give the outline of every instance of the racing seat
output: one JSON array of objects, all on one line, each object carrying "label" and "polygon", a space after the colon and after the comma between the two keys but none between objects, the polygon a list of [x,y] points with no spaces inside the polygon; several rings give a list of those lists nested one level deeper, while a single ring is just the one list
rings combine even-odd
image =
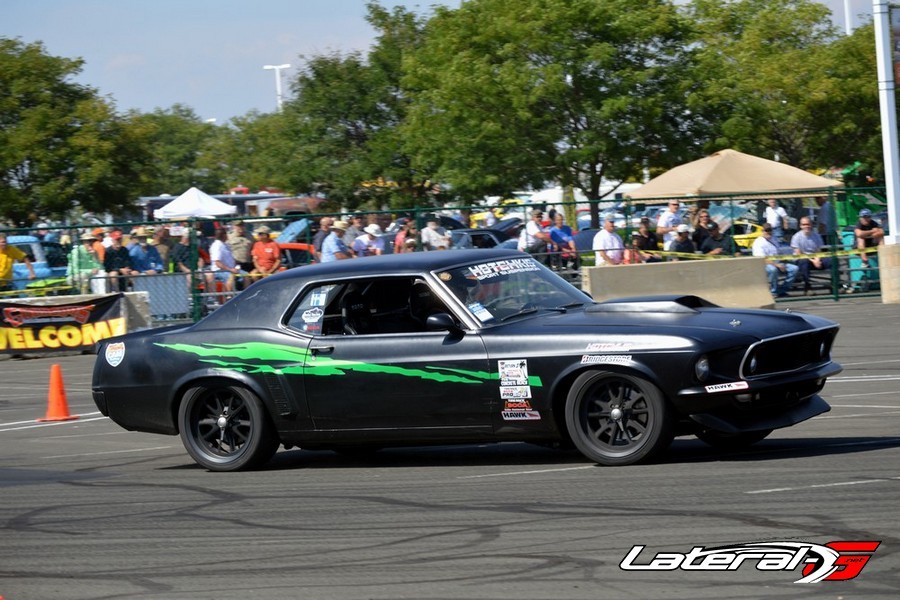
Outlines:
[{"label": "racing seat", "polygon": [[424,281],[418,281],[413,284],[411,289],[409,301],[411,318],[421,330],[425,331],[427,318],[432,315],[443,312],[447,312],[444,304],[434,294],[429,286]]},{"label": "racing seat", "polygon": [[341,299],[340,304],[344,333],[346,334],[353,335],[369,333],[371,329],[371,312],[368,304],[360,292],[352,291],[345,294]]}]

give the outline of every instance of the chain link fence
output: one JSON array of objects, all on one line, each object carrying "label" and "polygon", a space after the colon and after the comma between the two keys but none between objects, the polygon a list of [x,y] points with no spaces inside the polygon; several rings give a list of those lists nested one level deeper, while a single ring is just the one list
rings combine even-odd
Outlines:
[{"label": "chain link fence", "polygon": [[[326,213],[284,217],[242,217],[162,222],[111,223],[101,226],[83,224],[0,230],[6,237],[12,269],[5,275],[0,271],[0,299],[54,295],[100,294],[118,291],[144,291],[148,294],[153,322],[159,325],[195,322],[250,285],[255,280],[250,254],[256,231],[267,227],[281,250],[281,269],[300,268],[319,259],[313,241],[322,217],[346,220],[353,231],[377,224],[385,253],[426,250],[421,233],[432,221],[447,233],[450,250],[493,247],[516,248],[534,209],[542,210],[545,229],[558,214],[570,229],[574,248],[555,241],[529,249],[536,258],[574,284],[579,286],[583,267],[595,265],[593,242],[601,222],[611,218],[626,253],[633,253],[633,233],[642,231],[642,224],[652,233],[670,198],[657,198],[635,202],[622,198],[586,204],[562,197],[557,202],[532,203],[511,199],[492,206],[474,205],[450,209],[427,207],[399,211],[368,211],[350,214]],[[886,229],[887,219],[884,189],[874,188],[800,194],[752,194],[697,198],[679,198],[679,219],[697,233],[701,213],[706,212],[730,240],[731,250],[722,257],[749,255],[754,240],[761,235],[765,205],[773,196],[784,209],[788,220],[778,244],[785,260],[793,261],[790,240],[805,217],[817,225],[830,222],[819,257],[826,258],[827,268],[809,270],[809,291],[800,286],[785,301],[827,296],[838,300],[845,294],[879,295],[880,291],[876,248],[857,249],[854,228],[859,211],[867,208]],[[238,273],[224,273],[213,264],[209,253],[218,227],[229,230],[228,243],[239,266]],[[667,251],[660,238],[654,247],[646,247],[636,260],[718,260],[718,256]],[[397,244],[397,234],[406,222],[414,225],[407,241]]]}]

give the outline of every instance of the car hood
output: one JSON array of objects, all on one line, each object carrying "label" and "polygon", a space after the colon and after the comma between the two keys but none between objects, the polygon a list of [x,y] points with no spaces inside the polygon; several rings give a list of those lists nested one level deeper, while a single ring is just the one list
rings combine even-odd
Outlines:
[{"label": "car hood", "polygon": [[542,328],[556,328],[583,332],[587,329],[619,330],[634,333],[648,333],[686,337],[694,339],[716,337],[732,339],[742,336],[756,340],[773,338],[813,330],[838,326],[834,322],[808,314],[770,310],[721,308],[693,296],[665,296],[667,297],[629,298],[589,305],[582,309],[555,314],[539,313],[545,317],[539,321]]}]

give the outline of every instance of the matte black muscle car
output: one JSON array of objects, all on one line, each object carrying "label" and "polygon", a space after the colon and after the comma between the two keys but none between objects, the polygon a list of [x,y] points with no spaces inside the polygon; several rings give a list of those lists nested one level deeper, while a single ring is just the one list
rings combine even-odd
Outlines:
[{"label": "matte black muscle car", "polygon": [[256,466],[268,460],[280,446],[357,452],[392,446],[517,440],[577,447],[590,460],[605,465],[628,465],[660,453],[676,435],[694,435],[716,447],[738,447],[759,441],[775,429],[790,426],[830,409],[818,395],[828,378],[842,370],[829,356],[839,325],[811,315],[763,310],[722,309],[693,296],[642,297],[597,303],[525,253],[495,249],[464,252],[428,252],[364,258],[300,267],[263,279],[196,324],[134,333],[100,342],[93,378],[93,397],[101,412],[126,429],[180,436],[191,458],[208,470],[229,471]]}]

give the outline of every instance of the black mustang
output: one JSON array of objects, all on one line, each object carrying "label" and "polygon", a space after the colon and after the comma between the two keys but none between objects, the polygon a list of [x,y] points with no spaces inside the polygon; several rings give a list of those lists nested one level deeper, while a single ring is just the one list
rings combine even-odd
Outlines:
[{"label": "black mustang", "polygon": [[760,441],[774,429],[789,426],[830,410],[818,395],[828,378],[842,370],[829,356],[839,325],[816,316],[763,310],[722,309],[694,296],[642,297],[597,303],[523,252],[497,250],[417,253],[350,260],[300,267],[261,280],[197,324],[138,332],[100,342],[93,378],[93,397],[101,412],[126,429],[178,435],[195,461],[209,470],[230,471],[257,466],[270,459],[279,446],[352,452],[390,446],[508,441],[576,446],[590,460],[605,465],[626,465],[651,457],[667,447],[675,435],[695,435],[712,446],[734,448]]}]

